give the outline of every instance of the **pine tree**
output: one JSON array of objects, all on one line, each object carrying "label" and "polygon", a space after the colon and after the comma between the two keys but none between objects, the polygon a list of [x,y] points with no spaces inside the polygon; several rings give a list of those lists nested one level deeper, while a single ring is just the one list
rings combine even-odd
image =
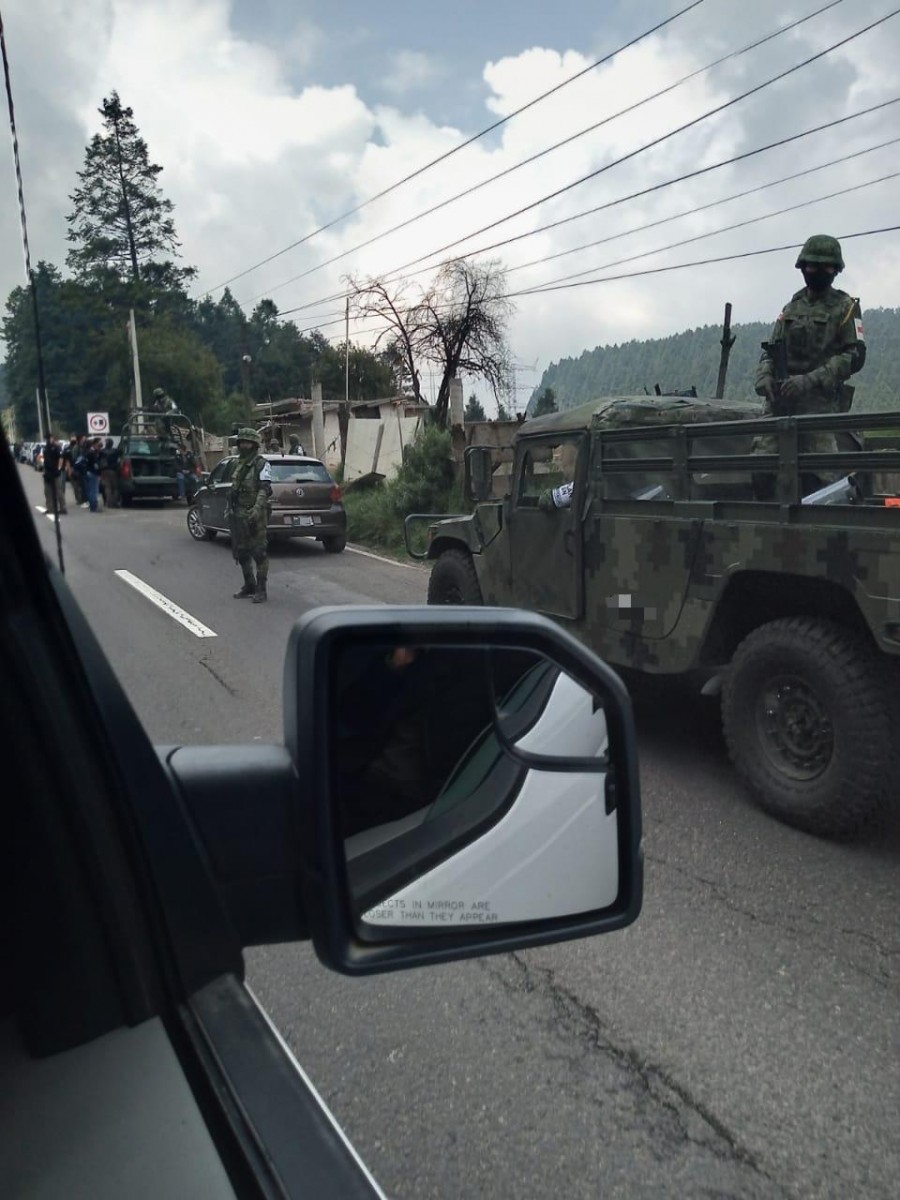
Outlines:
[{"label": "pine tree", "polygon": [[464,412],[464,423],[481,422],[486,421],[486,415],[484,407],[473,392],[469,397]]},{"label": "pine tree", "polygon": [[135,123],[132,108],[124,107],[116,91],[98,109],[103,120],[103,132],[94,135],[86,149],[84,168],[78,173],[79,185],[70,197],[75,207],[69,218],[67,266],[84,282],[142,281],[155,291],[180,288],[196,273],[193,268],[177,267],[171,259],[178,257],[181,249],[175,231],[172,202],[163,195],[158,182],[163,167],[150,161],[148,148]]},{"label": "pine tree", "polygon": [[548,385],[538,397],[533,410],[533,416],[538,417],[558,412],[558,408],[554,390]]}]

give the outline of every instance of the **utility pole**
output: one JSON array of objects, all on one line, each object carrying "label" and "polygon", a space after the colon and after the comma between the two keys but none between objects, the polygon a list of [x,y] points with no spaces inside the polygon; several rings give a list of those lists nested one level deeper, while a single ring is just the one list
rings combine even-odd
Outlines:
[{"label": "utility pole", "polygon": [[715,398],[721,400],[724,396],[725,384],[730,353],[732,347],[735,341],[736,335],[731,334],[732,303],[726,302],[722,336],[720,343],[722,348],[720,357],[720,361]]},{"label": "utility pole", "polygon": [[345,302],[345,403],[349,414],[349,295]]},{"label": "utility pole", "polygon": [[45,441],[42,410],[41,399],[41,393],[40,388],[36,388],[36,401],[38,422],[39,442],[43,443]]},{"label": "utility pole", "polygon": [[138,344],[134,309],[132,307],[129,312],[129,336],[131,347],[135,397],[135,407],[140,410],[143,406]]}]

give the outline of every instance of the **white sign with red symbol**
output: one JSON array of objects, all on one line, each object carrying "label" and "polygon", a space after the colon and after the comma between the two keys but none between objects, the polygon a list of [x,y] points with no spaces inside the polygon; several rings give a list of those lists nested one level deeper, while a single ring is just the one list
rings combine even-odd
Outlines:
[{"label": "white sign with red symbol", "polygon": [[109,416],[108,412],[89,412],[87,415],[87,428],[88,434],[93,435],[109,434],[110,429]]}]

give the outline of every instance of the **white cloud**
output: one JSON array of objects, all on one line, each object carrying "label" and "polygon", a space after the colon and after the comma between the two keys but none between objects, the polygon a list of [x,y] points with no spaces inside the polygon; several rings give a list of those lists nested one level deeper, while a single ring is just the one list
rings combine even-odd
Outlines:
[{"label": "white cloud", "polygon": [[[101,98],[116,86],[132,108],[173,201],[186,259],[199,267],[201,286],[210,287],[304,235],[463,141],[471,131],[448,128],[405,106],[400,92],[391,106],[371,108],[354,87],[352,61],[340,86],[298,88],[290,82],[290,54],[234,34],[226,0],[81,0],[76,22],[57,0],[20,0],[7,22],[19,92],[26,176],[38,253],[62,262],[67,201]],[[649,39],[351,218],[233,285],[243,303],[270,292],[283,309],[314,301],[317,315],[341,307],[328,301],[347,272],[380,274],[435,249],[617,159],[874,18],[874,0],[860,0],[851,13],[840,8],[766,48],[692,82],[387,238],[287,287],[276,286],[696,69],[723,52],[722,41],[700,22]],[[891,137],[897,126],[897,108],[881,114],[523,240],[497,252],[510,267],[601,237],[623,234],[609,244],[510,275],[516,288],[603,264],[900,169],[898,146],[643,233],[627,233],[635,227]],[[523,233],[889,96],[900,38],[893,22],[816,66],[464,245],[465,249]],[[513,351],[522,362],[545,364],[599,343],[659,335],[720,319],[725,299],[734,302],[736,321],[773,317],[796,284],[791,253],[523,298],[512,326]],[[631,270],[800,241],[813,229],[845,233],[896,223],[896,181],[637,262]],[[482,76],[490,91],[484,123],[508,112],[587,65],[588,57],[563,46],[530,49],[485,65]],[[870,307],[898,303],[900,272],[896,237],[848,242],[846,285]],[[729,44],[739,46],[791,17],[779,0],[758,0]],[[18,281],[14,255],[0,267],[3,294]],[[64,20],[67,39],[46,43],[41,32]],[[435,63],[411,63],[402,75],[406,82]],[[3,212],[0,231],[10,243],[16,224]],[[343,336],[340,324],[323,332]]]},{"label": "white cloud", "polygon": [[431,85],[445,77],[447,72],[445,66],[432,56],[419,51],[401,50],[394,55],[389,73],[383,79],[383,88],[396,97],[401,97]]}]

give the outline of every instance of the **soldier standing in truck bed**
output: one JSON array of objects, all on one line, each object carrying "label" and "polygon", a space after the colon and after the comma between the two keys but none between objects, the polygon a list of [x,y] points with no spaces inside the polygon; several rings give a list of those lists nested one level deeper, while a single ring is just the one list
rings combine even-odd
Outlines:
[{"label": "soldier standing in truck bed", "polygon": [[[793,295],[777,319],[769,341],[764,344],[756,375],[756,392],[765,398],[768,415],[779,416],[846,412],[851,406],[853,391],[845,382],[864,366],[866,354],[859,300],[833,286],[836,275],[845,268],[839,240],[827,235],[815,235],[806,240],[795,265],[803,274],[805,286]],[[807,433],[801,440],[800,451],[832,453],[838,449],[833,433]],[[761,453],[775,453],[775,439],[767,437],[756,439],[755,450]],[[764,482],[766,492],[774,490],[774,476]]]}]

